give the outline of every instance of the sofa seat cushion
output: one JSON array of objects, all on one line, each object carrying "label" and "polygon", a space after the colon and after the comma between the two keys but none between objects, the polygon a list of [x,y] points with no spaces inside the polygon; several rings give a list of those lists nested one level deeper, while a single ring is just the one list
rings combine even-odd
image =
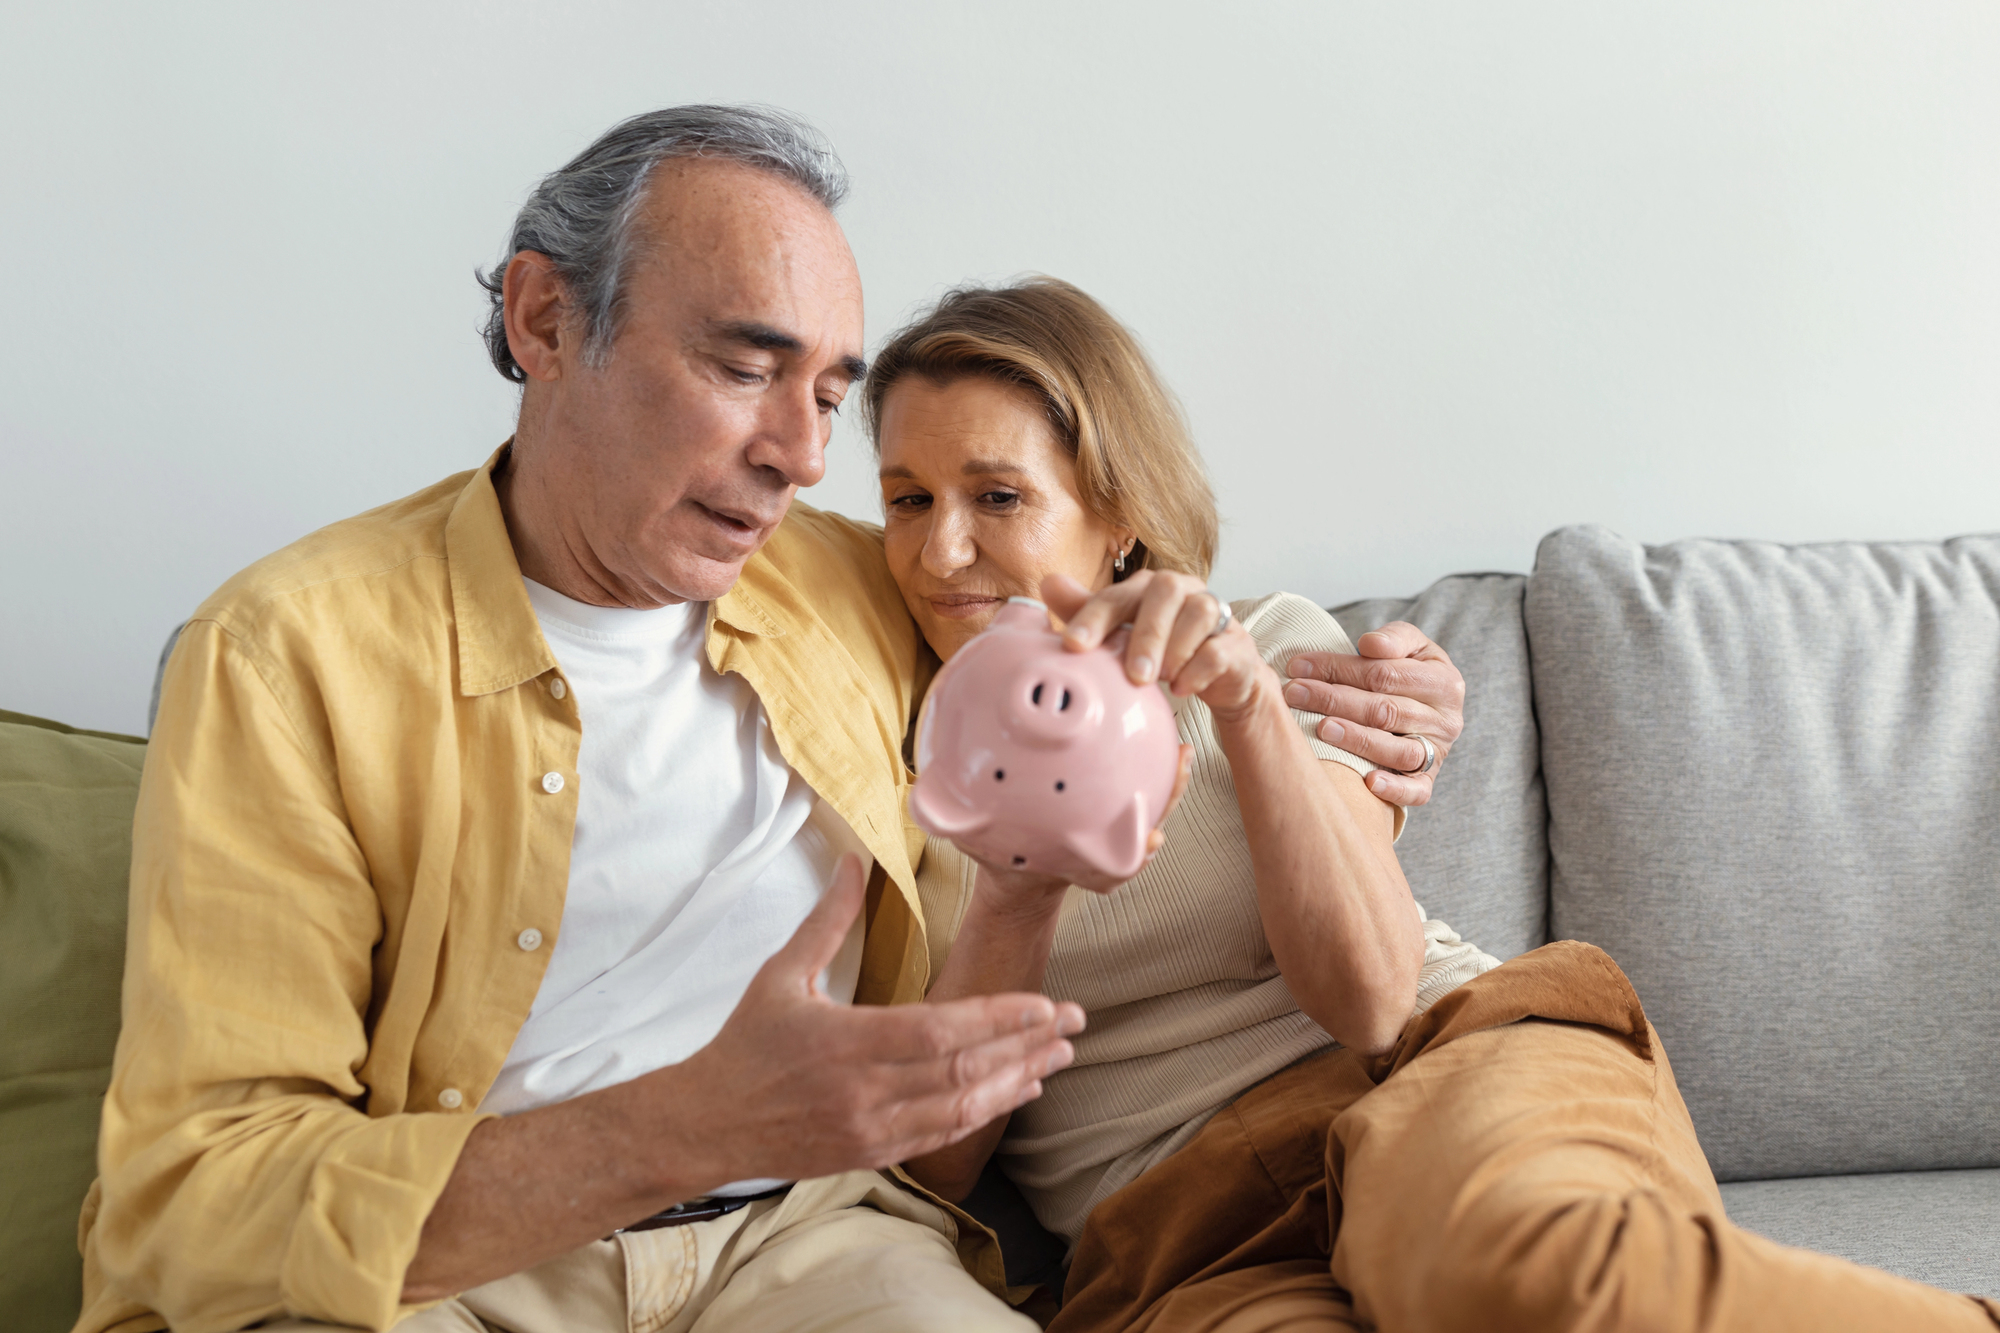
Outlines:
[{"label": "sofa seat cushion", "polygon": [[1465,731],[1453,747],[1430,803],[1412,813],[1396,851],[1417,901],[1475,945],[1504,960],[1548,942],[1546,810],[1522,616],[1524,574],[1457,574],[1438,580],[1414,599],[1370,599],[1334,608],[1332,613],[1352,639],[1392,620],[1409,620],[1443,646],[1466,678]]},{"label": "sofa seat cushion", "polygon": [[132,821],[145,745],[136,738],[84,732],[0,711],[0,1312],[0,1325],[26,1333],[62,1333],[77,1319],[82,1269],[76,1243],[78,1211],[94,1174],[98,1121],[118,1032]]},{"label": "sofa seat cushion", "polygon": [[1727,1213],[1737,1225],[1783,1243],[1838,1256],[1947,1289],[2000,1299],[2000,1169],[1988,1169],[1800,1178],[1736,1182],[1721,1186]]},{"label": "sofa seat cushion", "polygon": [[1667,1049],[1704,1147],[1720,1180],[2000,1166],[2000,975],[1986,931],[2000,913],[2000,536],[1944,542],[1810,545],[1701,540],[1646,548],[1600,528],[1566,528],[1543,540],[1524,604],[1550,818],[1552,932],[1603,946],[1628,972]]}]

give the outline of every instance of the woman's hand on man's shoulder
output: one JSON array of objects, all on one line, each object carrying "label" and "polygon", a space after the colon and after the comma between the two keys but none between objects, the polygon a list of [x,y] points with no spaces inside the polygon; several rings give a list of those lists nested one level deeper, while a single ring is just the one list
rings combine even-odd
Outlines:
[{"label": "woman's hand on man's shoulder", "polygon": [[1360,636],[1356,654],[1301,652],[1289,662],[1285,698],[1293,708],[1325,715],[1317,733],[1324,742],[1381,766],[1365,778],[1370,791],[1393,806],[1418,807],[1430,801],[1440,766],[1464,727],[1465,680],[1444,649],[1414,625],[1399,620]]}]

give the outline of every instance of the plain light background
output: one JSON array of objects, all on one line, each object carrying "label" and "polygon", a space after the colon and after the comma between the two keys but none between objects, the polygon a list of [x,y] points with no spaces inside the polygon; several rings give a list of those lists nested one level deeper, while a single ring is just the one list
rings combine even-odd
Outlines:
[{"label": "plain light background", "polygon": [[[2000,527],[2000,13],[1991,3],[1082,4],[659,4],[31,5],[12,0],[0,14],[0,263],[0,707],[136,732],[161,637],[231,572],[312,529],[475,465],[508,434],[516,395],[483,361],[473,266],[492,262],[525,189],[624,114],[685,100],[766,101],[801,111],[832,135],[855,179],[844,219],[868,288],[870,346],[950,283],[1044,270],[1082,284],[1137,329],[1188,407],[1227,518],[1216,587],[1231,596],[1287,588],[1326,602],[1411,591],[1452,570],[1529,567],[1538,535],[1564,522],[1601,521],[1633,537],[1926,538]],[[843,425],[816,505],[878,514],[865,445]]]}]

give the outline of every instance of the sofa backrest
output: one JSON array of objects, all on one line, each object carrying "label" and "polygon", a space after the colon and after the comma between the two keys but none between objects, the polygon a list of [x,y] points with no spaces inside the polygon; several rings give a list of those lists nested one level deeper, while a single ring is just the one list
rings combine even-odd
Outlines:
[{"label": "sofa backrest", "polygon": [[78,1214],[95,1171],[98,1119],[118,1033],[133,809],[146,746],[136,738],[81,730],[0,710],[0,1327],[25,1333],[60,1333],[76,1322],[81,1292],[81,1263],[76,1244]]},{"label": "sofa backrest", "polygon": [[1461,574],[1439,580],[1414,599],[1372,599],[1335,608],[1333,613],[1352,638],[1395,619],[1412,622],[1445,648],[1467,679],[1466,725],[1429,804],[1412,813],[1396,851],[1416,897],[1430,913],[1491,954],[1504,959],[1548,942],[1546,813],[1522,612],[1526,576],[1518,574]]},{"label": "sofa backrest", "polygon": [[2000,965],[1987,939],[2000,908],[2000,536],[1937,543],[1808,545],[1698,540],[1647,548],[1595,527],[1560,529],[1543,540],[1524,603],[1550,820],[1552,932],[1603,946],[1629,973],[1667,1048],[1710,1161],[1721,1179],[2000,1165]]}]

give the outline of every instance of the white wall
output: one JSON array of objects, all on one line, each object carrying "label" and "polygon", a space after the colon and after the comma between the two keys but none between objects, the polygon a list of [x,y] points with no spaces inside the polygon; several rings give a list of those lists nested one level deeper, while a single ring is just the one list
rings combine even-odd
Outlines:
[{"label": "white wall", "polygon": [[[1598,520],[1636,537],[1916,538],[2000,527],[2000,16],[1991,3],[1511,4],[801,4],[8,5],[0,35],[0,707],[138,731],[157,642],[235,568],[313,528],[477,463],[507,433],[514,394],[482,361],[472,266],[491,260],[527,186],[625,113],[686,100],[764,100],[803,111],[834,136],[856,180],[845,218],[869,290],[871,343],[949,282],[1042,270],[1080,282],[1138,329],[1189,406],[1229,519],[1216,584],[1233,595],[1283,586],[1327,600],[1407,591],[1456,568],[1528,568],[1537,536],[1558,523]],[[873,514],[866,454],[846,427],[815,503]]]}]

